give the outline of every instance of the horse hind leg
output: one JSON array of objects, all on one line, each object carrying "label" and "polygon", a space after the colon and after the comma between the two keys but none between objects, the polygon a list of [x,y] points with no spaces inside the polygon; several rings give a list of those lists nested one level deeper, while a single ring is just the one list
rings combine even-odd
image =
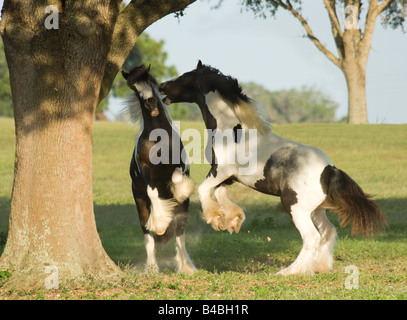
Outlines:
[{"label": "horse hind leg", "polygon": [[177,270],[179,273],[183,273],[188,275],[192,275],[196,272],[196,268],[189,255],[186,249],[185,242],[185,234],[180,235],[176,236],[176,255],[175,259],[177,263]]},{"label": "horse hind leg", "polygon": [[136,204],[138,212],[141,228],[144,234],[144,240],[145,248],[147,255],[147,259],[145,267],[145,273],[158,273],[159,271],[158,265],[156,260],[155,251],[155,240],[151,233],[146,229],[145,225],[146,225],[150,215],[150,207],[151,203],[149,198],[148,198],[147,194],[138,194],[135,192],[140,185],[136,186],[133,182],[132,189],[133,187],[133,194]]},{"label": "horse hind leg", "polygon": [[336,228],[333,225],[328,219],[326,215],[326,211],[323,209],[318,209],[313,212],[312,216],[312,220],[318,229],[321,237],[318,249],[316,253],[314,264],[314,270],[319,273],[328,272],[332,269],[333,261],[333,256],[334,248],[337,236]]},{"label": "horse hind leg", "polygon": [[311,218],[311,213],[305,210],[297,203],[291,207],[291,213],[294,224],[300,233],[303,241],[303,246],[297,258],[291,265],[284,269],[280,270],[277,274],[284,275],[314,275],[314,264],[316,255],[320,242],[321,237],[314,225]]},{"label": "horse hind leg", "polygon": [[215,189],[214,195],[220,205],[224,208],[225,212],[224,227],[231,235],[234,230],[237,234],[240,230],[241,226],[245,219],[245,214],[242,208],[241,208],[230,200],[227,196],[227,191],[226,187],[221,185]]},{"label": "horse hind leg", "polygon": [[177,264],[177,270],[179,273],[183,273],[188,275],[192,275],[196,272],[196,268],[189,255],[186,249],[185,240],[185,227],[187,220],[187,209],[188,203],[184,203],[184,209],[186,206],[186,211],[180,210],[176,215],[177,226],[176,233],[176,242],[175,240],[176,248],[176,255],[175,260]]}]

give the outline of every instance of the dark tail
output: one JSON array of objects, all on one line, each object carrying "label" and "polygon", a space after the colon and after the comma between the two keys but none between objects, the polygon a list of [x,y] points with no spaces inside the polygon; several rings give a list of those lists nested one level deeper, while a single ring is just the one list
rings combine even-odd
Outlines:
[{"label": "dark tail", "polygon": [[364,193],[360,186],[343,171],[333,166],[328,165],[323,171],[321,175],[321,183],[323,191],[328,195],[321,206],[328,209],[335,211],[342,219],[340,226],[343,227],[350,223],[352,227],[352,234],[362,234],[366,236],[372,235],[381,231],[387,224],[386,220],[379,206],[371,198],[371,196]]}]

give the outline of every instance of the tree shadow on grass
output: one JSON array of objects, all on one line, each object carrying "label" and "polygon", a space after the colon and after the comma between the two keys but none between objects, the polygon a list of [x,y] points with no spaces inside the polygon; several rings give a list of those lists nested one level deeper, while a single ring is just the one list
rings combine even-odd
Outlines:
[{"label": "tree shadow on grass", "polygon": [[[298,242],[297,248],[293,251],[293,256],[298,253],[301,245],[297,230],[291,225],[288,229],[285,224],[280,231],[270,213],[270,208],[253,207],[246,209],[247,217],[239,234],[230,235],[227,231],[221,232],[214,230],[202,220],[200,203],[191,201],[186,232],[186,247],[197,268],[209,271],[223,272],[228,271],[246,272],[260,271],[270,267],[278,269],[284,263],[286,258],[278,258],[276,253],[283,252],[285,257],[287,252],[294,246],[292,242]],[[146,254],[144,244],[144,237],[140,227],[136,206],[129,204],[123,205],[95,205],[95,213],[98,230],[105,250],[115,263],[132,267],[139,271],[143,270],[146,259]],[[174,239],[165,245],[156,245],[156,254],[158,262],[161,269],[175,270],[175,243]],[[279,211],[277,214],[288,215]]]},{"label": "tree shadow on grass", "polygon": [[[265,203],[242,205],[246,213],[246,219],[239,234],[215,231],[201,219],[201,211],[200,204],[196,201],[191,201],[186,233],[187,249],[198,269],[221,272],[227,271],[250,272],[263,271],[268,268],[279,269],[293,261],[301,248],[302,242],[298,232],[292,224],[290,217],[282,209],[280,205],[272,205]],[[138,270],[143,270],[146,258],[143,234],[140,227],[137,210],[135,204],[115,204],[101,205],[95,204],[95,215],[98,231],[105,250],[116,264],[134,267]],[[395,242],[407,240],[407,198],[388,198],[377,200],[389,223],[387,230],[377,237],[377,241]],[[0,254],[2,253],[7,237],[8,223],[10,207],[10,198],[0,196]],[[175,244],[173,239],[166,246],[157,245],[157,256],[160,266],[175,270],[173,259],[175,255]],[[350,236],[350,228],[338,229],[340,236]],[[339,223],[336,214],[330,212],[329,217],[337,227]]]},{"label": "tree shadow on grass", "polygon": [[2,197],[0,197],[0,255],[1,255],[4,249],[5,244],[6,244],[8,229],[9,218],[10,206],[10,198]]},{"label": "tree shadow on grass", "polygon": [[[220,272],[230,271],[243,272],[262,272],[269,269],[277,270],[286,266],[293,261],[300,251],[302,244],[301,238],[297,230],[293,225],[289,216],[280,205],[272,205],[264,203],[243,205],[246,213],[246,219],[239,234],[215,231],[201,219],[201,208],[198,202],[192,201],[190,207],[186,235],[188,252],[198,269]],[[95,206],[96,219],[102,242],[107,252],[116,263],[135,266],[137,270],[142,270],[145,264],[146,256],[144,245],[144,238],[139,223],[136,205],[127,205],[117,205]],[[390,241],[405,240],[407,236],[407,199],[402,198],[377,199],[390,225],[385,232],[377,237],[377,241]],[[156,250],[158,262],[161,267],[175,270],[175,266],[172,260],[175,255],[174,241],[170,241],[166,246],[158,245]],[[350,228],[339,229],[339,221],[335,213],[329,212],[329,218],[337,228],[340,237],[350,236]]]},{"label": "tree shadow on grass", "polygon": [[376,200],[388,222],[388,226],[383,233],[379,235],[378,240],[381,241],[389,241],[389,242],[401,240],[407,241],[407,197],[405,198],[388,198],[380,199]]}]

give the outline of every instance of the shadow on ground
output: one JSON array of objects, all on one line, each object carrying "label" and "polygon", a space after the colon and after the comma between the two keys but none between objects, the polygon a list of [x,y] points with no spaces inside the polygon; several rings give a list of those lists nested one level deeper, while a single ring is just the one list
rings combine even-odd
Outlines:
[{"label": "shadow on ground", "polygon": [[[215,231],[200,218],[201,211],[199,202],[191,201],[186,236],[188,250],[197,267],[204,270],[221,272],[225,271],[250,272],[262,271],[271,268],[277,270],[293,261],[301,248],[302,242],[298,232],[293,225],[288,214],[284,213],[280,205],[258,204],[242,205],[246,212],[246,219],[239,234],[232,234]],[[117,204],[101,205],[95,204],[95,214],[97,226],[104,248],[110,257],[118,264],[139,270],[143,269],[146,257],[144,245],[144,238],[139,223],[136,207],[132,204]],[[388,230],[377,238],[380,241],[395,241],[407,239],[407,198],[391,198],[377,200],[389,223]],[[7,238],[8,220],[10,208],[10,198],[0,197],[0,254],[2,253]],[[158,245],[156,253],[161,268],[174,270],[175,243],[171,240],[166,246]],[[349,228],[338,229],[340,236],[348,236],[350,232]],[[338,221],[335,214],[329,213],[330,220],[338,227]]]}]

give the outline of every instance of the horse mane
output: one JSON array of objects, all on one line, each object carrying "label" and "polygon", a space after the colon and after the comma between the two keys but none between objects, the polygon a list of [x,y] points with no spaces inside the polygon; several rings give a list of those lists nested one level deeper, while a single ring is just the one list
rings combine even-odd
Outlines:
[{"label": "horse mane", "polygon": [[130,122],[135,123],[141,122],[143,118],[142,119],[142,115],[141,106],[139,100],[136,95],[133,93],[128,95],[128,97],[124,100],[123,104],[123,108],[120,113],[125,115],[127,116],[128,115],[130,119]]},{"label": "horse mane", "polygon": [[267,115],[264,108],[244,94],[242,89],[237,80],[230,76],[226,76],[217,69],[206,65],[198,65],[198,71],[207,73],[207,83],[209,91],[213,91],[217,90],[223,98],[229,102],[240,122],[248,128],[251,129],[257,129],[262,136],[269,132],[271,127],[270,120]]}]

